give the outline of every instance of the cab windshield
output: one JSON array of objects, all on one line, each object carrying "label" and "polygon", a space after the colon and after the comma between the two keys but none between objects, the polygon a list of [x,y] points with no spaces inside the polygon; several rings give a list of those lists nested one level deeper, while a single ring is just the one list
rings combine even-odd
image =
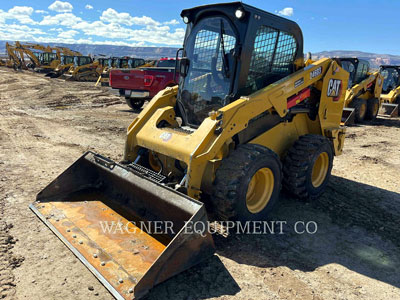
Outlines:
[{"label": "cab windshield", "polygon": [[235,32],[229,22],[224,17],[207,17],[198,22],[192,30],[186,41],[187,46],[185,55],[189,61],[189,65],[186,77],[180,79],[179,92],[179,101],[183,107],[184,118],[188,124],[196,126],[200,125],[212,110],[217,110],[227,104],[234,75],[233,53],[237,40]]},{"label": "cab windshield", "polygon": [[399,82],[399,75],[398,71],[394,68],[382,68],[380,72],[384,79],[383,88],[383,92],[387,93],[394,89],[398,86]]},{"label": "cab windshield", "polygon": [[77,66],[81,66],[86,65],[92,63],[92,59],[90,57],[86,57],[82,56],[80,57],[75,57],[74,60],[74,65]]},{"label": "cab windshield", "polygon": [[50,64],[53,60],[57,59],[57,55],[56,53],[52,53],[46,52],[47,53],[42,53],[42,58],[41,56],[42,62],[42,64]]}]

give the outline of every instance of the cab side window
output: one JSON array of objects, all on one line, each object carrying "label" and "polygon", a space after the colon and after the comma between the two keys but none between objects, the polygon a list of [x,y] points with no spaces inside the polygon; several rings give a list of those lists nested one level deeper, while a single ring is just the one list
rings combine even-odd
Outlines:
[{"label": "cab side window", "polygon": [[297,50],[297,43],[295,39],[291,34],[266,26],[261,26],[257,31],[252,54],[246,86],[246,94],[250,94],[294,72],[294,61]]}]

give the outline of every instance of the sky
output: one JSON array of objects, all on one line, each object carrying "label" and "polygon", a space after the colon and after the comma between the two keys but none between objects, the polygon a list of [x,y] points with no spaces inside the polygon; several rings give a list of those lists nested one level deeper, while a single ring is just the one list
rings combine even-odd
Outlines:
[{"label": "sky", "polygon": [[[182,45],[185,29],[185,25],[179,16],[182,9],[219,1],[169,0],[171,1],[157,0],[146,1],[140,0],[73,0],[65,1],[43,0],[0,0],[0,40],[34,41],[39,43],[54,42],[123,45],[132,46],[167,46],[178,47]],[[367,0],[318,0],[248,0],[243,2],[285,17],[298,23],[303,32],[304,40],[304,52],[317,52],[327,50],[356,50],[375,53],[400,55],[400,41],[399,37],[400,19],[398,15],[400,8],[400,1],[392,0],[373,1]]]}]

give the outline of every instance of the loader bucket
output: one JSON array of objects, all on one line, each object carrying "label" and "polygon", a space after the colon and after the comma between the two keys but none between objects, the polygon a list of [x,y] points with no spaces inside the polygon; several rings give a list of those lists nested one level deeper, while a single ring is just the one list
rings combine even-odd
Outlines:
[{"label": "loader bucket", "polygon": [[346,126],[351,125],[355,123],[355,109],[353,108],[344,108],[342,114],[341,124]]},{"label": "loader bucket", "polygon": [[[207,215],[202,203],[163,185],[157,182],[160,175],[137,165],[123,166],[92,152],[87,152],[36,196],[38,200],[29,206],[37,216],[45,223],[108,289],[116,299],[140,299],[154,286],[187,269],[212,255],[215,250],[213,240],[207,228]],[[146,178],[144,174],[152,177],[153,179]]]},{"label": "loader bucket", "polygon": [[379,111],[379,115],[384,116],[391,117],[395,117],[399,116],[399,104],[382,103],[381,107]]}]

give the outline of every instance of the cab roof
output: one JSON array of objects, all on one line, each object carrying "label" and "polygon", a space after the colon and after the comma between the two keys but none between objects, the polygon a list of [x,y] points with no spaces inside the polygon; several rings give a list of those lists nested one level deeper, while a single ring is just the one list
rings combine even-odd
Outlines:
[{"label": "cab roof", "polygon": [[230,18],[234,22],[238,20],[235,16],[235,11],[240,8],[245,12],[245,16],[240,20],[249,23],[250,17],[254,18],[255,17],[262,21],[265,25],[291,33],[297,41],[302,53],[303,51],[303,37],[301,29],[297,23],[293,21],[268,12],[241,2],[230,2],[228,3],[221,3],[204,5],[182,10],[181,17],[188,16],[190,23],[196,23],[198,19],[204,16],[217,13],[218,14],[223,14]]}]

